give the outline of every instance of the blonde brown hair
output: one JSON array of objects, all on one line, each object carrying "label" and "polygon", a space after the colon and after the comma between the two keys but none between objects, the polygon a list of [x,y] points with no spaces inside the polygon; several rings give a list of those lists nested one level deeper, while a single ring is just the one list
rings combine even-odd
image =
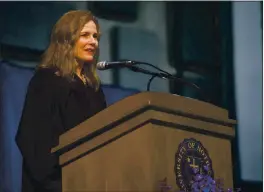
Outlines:
[{"label": "blonde brown hair", "polygon": [[[78,10],[65,13],[57,22],[53,28],[50,39],[50,43],[43,56],[38,68],[56,68],[60,76],[66,77],[73,80],[73,77],[76,72],[77,66],[74,54],[74,47],[76,43],[80,36],[80,32],[86,23],[92,20],[95,24],[97,29],[98,34],[100,37],[100,30],[99,25],[97,20],[90,11],[85,11]],[[99,47],[96,52],[94,62],[90,65],[84,65],[83,74],[90,85],[97,90],[98,90],[100,83],[99,77],[96,72],[96,64],[98,60],[99,54]]]}]

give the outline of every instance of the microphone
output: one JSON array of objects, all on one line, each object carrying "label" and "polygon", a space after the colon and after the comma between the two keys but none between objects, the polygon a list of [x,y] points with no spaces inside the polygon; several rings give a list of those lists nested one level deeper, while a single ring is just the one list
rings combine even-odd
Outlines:
[{"label": "microphone", "polygon": [[140,62],[128,60],[124,60],[122,61],[116,61],[110,62],[106,61],[98,62],[96,66],[98,70],[104,70],[114,68],[126,67],[130,67],[135,64],[139,64]]},{"label": "microphone", "polygon": [[[211,102],[210,101],[204,94],[200,87],[193,83],[187,81],[181,78],[179,78],[151,64],[144,62],[128,60],[123,60],[121,61],[116,61],[110,62],[106,61],[98,62],[96,66],[98,70],[104,70],[114,68],[120,68],[127,67],[131,70],[135,72],[139,72],[145,74],[150,75],[152,76],[148,83],[147,90],[148,92],[150,88],[150,84],[155,77],[159,77],[161,78],[170,80],[182,83],[187,85],[196,89],[207,102]],[[153,67],[154,68],[160,71],[159,73],[150,71],[136,66],[134,66],[138,64],[142,64]]]}]

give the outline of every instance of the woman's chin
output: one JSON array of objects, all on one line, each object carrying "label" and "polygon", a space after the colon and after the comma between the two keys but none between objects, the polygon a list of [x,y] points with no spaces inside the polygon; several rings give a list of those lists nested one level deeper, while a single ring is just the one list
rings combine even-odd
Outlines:
[{"label": "woman's chin", "polygon": [[90,63],[94,61],[94,57],[92,56],[88,57],[87,57],[83,59],[85,63]]},{"label": "woman's chin", "polygon": [[94,60],[94,56],[88,55],[86,56],[78,57],[76,58],[78,62],[79,61],[81,63],[87,63],[88,64],[93,62]]}]

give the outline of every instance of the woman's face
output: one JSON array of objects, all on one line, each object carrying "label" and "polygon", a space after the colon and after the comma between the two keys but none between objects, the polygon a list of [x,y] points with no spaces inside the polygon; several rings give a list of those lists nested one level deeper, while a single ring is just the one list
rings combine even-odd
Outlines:
[{"label": "woman's face", "polygon": [[95,24],[94,21],[90,20],[90,21],[86,23],[80,33],[80,36],[75,45],[74,51],[75,55],[75,59],[76,58],[78,62],[87,63],[88,61],[88,63],[93,61],[98,47],[98,32]]}]

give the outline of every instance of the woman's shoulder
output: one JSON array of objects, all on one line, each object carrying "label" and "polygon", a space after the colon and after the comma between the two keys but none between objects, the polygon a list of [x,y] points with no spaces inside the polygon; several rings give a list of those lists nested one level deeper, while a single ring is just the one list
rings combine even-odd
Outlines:
[{"label": "woman's shoulder", "polygon": [[54,88],[67,88],[67,84],[68,84],[66,79],[58,75],[58,70],[57,70],[53,68],[37,68],[33,76],[30,81],[29,86],[32,87],[46,88],[50,90],[50,91]]}]

